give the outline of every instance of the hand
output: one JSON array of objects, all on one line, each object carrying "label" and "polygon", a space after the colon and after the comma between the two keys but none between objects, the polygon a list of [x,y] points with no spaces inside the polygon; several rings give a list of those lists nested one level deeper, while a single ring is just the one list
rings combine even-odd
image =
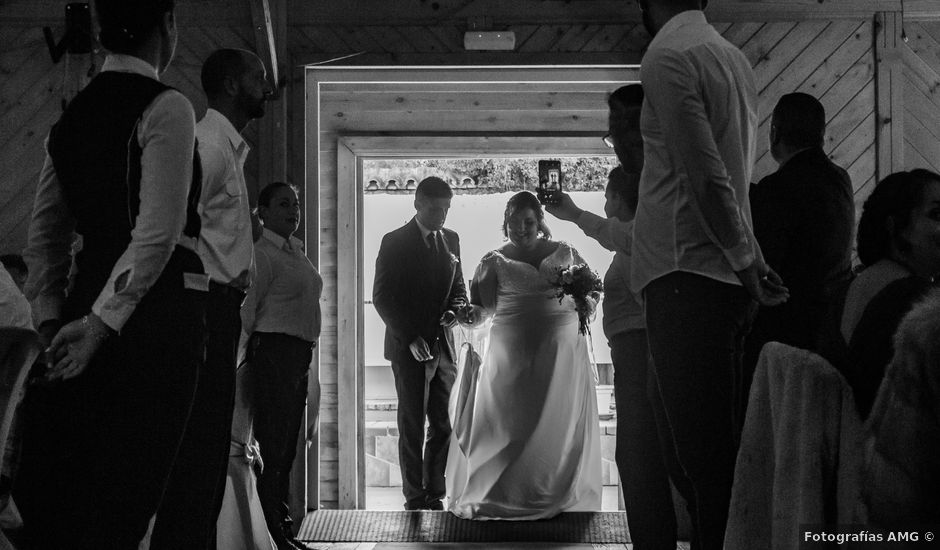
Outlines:
[{"label": "hand", "polygon": [[446,310],[439,320],[440,325],[446,328],[453,328],[457,323],[457,318],[455,314],[452,310]]},{"label": "hand", "polygon": [[570,196],[566,193],[560,191],[557,193],[558,203],[545,205],[545,210],[560,219],[567,221],[576,221],[583,211],[583,210],[576,206]]},{"label": "hand", "polygon": [[736,272],[743,285],[754,299],[762,306],[773,306],[781,304],[787,301],[789,297],[789,292],[779,275],[761,261],[756,261],[743,270]]},{"label": "hand", "polygon": [[429,348],[426,341],[420,335],[408,346],[415,360],[419,362],[425,362],[432,359]]},{"label": "hand", "polygon": [[471,304],[468,304],[457,311],[457,319],[459,323],[463,325],[474,326],[480,323],[482,319],[482,308]]},{"label": "hand", "polygon": [[94,313],[90,313],[84,317],[71,322],[62,327],[54,337],[47,351],[50,358],[49,362],[53,364],[46,374],[46,379],[50,381],[71,379],[85,371],[94,355],[104,342],[111,334],[112,330]]},{"label": "hand", "polygon": [[50,346],[54,337],[61,327],[61,323],[57,320],[46,320],[38,328],[39,341],[44,349]]}]

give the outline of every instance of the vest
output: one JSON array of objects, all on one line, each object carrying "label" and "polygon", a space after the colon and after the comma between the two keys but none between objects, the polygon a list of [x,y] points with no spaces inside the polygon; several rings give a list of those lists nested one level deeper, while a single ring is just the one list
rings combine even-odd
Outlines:
[{"label": "vest", "polygon": [[[72,101],[49,133],[48,149],[69,210],[76,221],[76,232],[83,237],[83,246],[76,258],[77,276],[67,302],[64,321],[87,312],[108,280],[114,265],[128,246],[139,213],[142,149],[137,139],[137,131],[144,111],[157,96],[171,88],[151,78],[131,73],[109,71],[98,74]],[[188,197],[185,236],[198,237],[200,225],[199,216],[196,209],[201,191],[201,166],[197,152],[194,156],[193,177]],[[180,258],[173,258],[169,264],[179,268]],[[192,264],[191,259],[182,263]]]}]

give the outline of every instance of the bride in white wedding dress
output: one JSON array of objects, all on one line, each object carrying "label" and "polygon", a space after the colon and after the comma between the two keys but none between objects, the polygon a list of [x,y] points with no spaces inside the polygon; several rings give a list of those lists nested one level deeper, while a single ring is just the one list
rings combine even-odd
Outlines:
[{"label": "bride in white wedding dress", "polygon": [[450,511],[461,518],[527,520],[552,517],[563,511],[600,511],[602,490],[600,442],[594,376],[584,335],[579,334],[579,319],[571,296],[558,300],[551,282],[559,268],[584,262],[574,247],[550,240],[541,206],[533,193],[523,192],[514,195],[507,204],[503,230],[510,242],[484,256],[471,283],[471,301],[475,306],[462,313],[465,324],[478,325],[484,318],[492,321],[481,367],[473,373],[459,373],[452,399],[453,432],[445,474]]}]

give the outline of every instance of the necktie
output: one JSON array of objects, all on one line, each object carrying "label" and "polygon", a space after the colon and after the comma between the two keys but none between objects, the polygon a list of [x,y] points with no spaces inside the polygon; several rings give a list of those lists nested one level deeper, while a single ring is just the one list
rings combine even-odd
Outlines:
[{"label": "necktie", "polygon": [[427,237],[427,239],[431,253],[436,255],[438,251],[438,246],[436,236],[436,232],[430,232]]}]

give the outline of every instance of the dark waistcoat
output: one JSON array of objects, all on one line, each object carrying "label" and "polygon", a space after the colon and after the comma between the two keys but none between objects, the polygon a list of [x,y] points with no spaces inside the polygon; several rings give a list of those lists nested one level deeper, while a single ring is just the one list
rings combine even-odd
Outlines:
[{"label": "dark waistcoat", "polygon": [[[144,111],[158,95],[171,88],[151,78],[130,73],[109,71],[98,74],[72,101],[50,132],[48,148],[69,211],[76,220],[76,232],[82,236],[83,246],[76,258],[77,275],[66,305],[65,320],[76,317],[88,311],[107,281],[115,264],[128,245],[139,212],[142,150],[137,138],[137,131]],[[201,168],[197,153],[194,157],[193,177],[187,204],[187,216],[184,235],[198,237],[200,224],[196,208],[201,190]],[[191,256],[178,247],[165,271],[178,271],[181,282],[181,269],[202,271],[195,252]]]}]

